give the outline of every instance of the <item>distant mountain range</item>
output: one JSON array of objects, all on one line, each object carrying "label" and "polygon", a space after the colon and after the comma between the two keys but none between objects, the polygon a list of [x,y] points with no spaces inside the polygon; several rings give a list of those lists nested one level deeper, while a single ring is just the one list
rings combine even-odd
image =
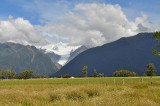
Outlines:
[{"label": "distant mountain range", "polygon": [[120,70],[128,70],[136,72],[141,75],[142,74],[146,72],[146,64],[150,63],[154,63],[158,71],[157,70],[157,74],[160,74],[160,70],[159,72],[160,66],[160,58],[156,57],[152,52],[152,47],[157,43],[153,38],[152,40],[153,33],[141,33],[137,35],[130,37],[124,37],[116,41],[106,44],[105,45],[89,49],[81,53],[73,59],[67,64],[63,67],[57,72],[53,75],[58,76],[67,74],[76,75],[83,75],[82,72],[83,65],[84,66],[88,66],[88,74],[91,75],[93,74],[93,70],[96,69],[98,73],[103,73],[107,75],[112,75],[113,72]]},{"label": "distant mountain range", "polygon": [[52,75],[56,72],[57,72],[59,68],[59,64],[57,63],[53,63],[49,56],[45,54],[41,51],[35,47],[33,46],[26,46],[19,44],[7,42],[7,43],[0,44],[0,69],[8,69],[15,70],[16,72],[16,74],[20,74],[22,71],[23,70],[34,70],[32,71],[36,74],[45,75]]},{"label": "distant mountain range", "polygon": [[62,66],[64,65],[74,58],[79,54],[84,51],[88,49],[87,47],[83,46],[70,46],[64,43],[60,43],[56,44],[49,44],[45,46],[41,47],[38,48],[44,53],[48,55],[54,63],[55,63],[55,62],[60,64]]},{"label": "distant mountain range", "polygon": [[[157,43],[156,41],[152,39],[153,33],[140,33],[140,34],[130,37],[122,38],[116,41],[97,47],[89,49],[87,47],[83,46],[69,46],[65,44],[61,43],[57,45],[47,45],[46,47],[40,48],[37,49],[35,46],[30,46],[28,45],[26,46],[19,44],[8,42],[1,44],[0,42],[0,69],[8,69],[15,70],[17,74],[20,74],[24,69],[27,70],[33,70],[35,74],[46,75],[52,76],[54,74],[55,76],[59,76],[67,74],[76,75],[82,75],[82,70],[83,66],[88,66],[88,74],[91,75],[93,74],[93,70],[96,69],[98,73],[103,73],[107,75],[112,75],[113,72],[119,70],[128,70],[136,72],[141,75],[141,74],[145,73],[146,68],[146,64],[150,63],[154,63],[157,69],[157,74],[160,74],[159,70],[160,68],[159,64],[160,62],[160,58],[157,57],[153,55],[151,48]],[[62,65],[58,64],[61,63]],[[61,66],[64,65],[64,67]]]},{"label": "distant mountain range", "polygon": [[17,74],[19,74],[23,71],[21,70],[33,70],[35,74],[46,75],[52,76],[50,75],[52,75],[59,70],[62,66],[58,62],[64,61],[64,64],[71,60],[75,57],[80,53],[87,49],[85,46],[83,46],[71,47],[64,44],[54,45],[47,45],[49,46],[42,48],[44,49],[38,49],[34,46],[28,46],[30,45],[25,46],[20,44],[8,42],[5,43],[1,44],[0,45],[0,69],[8,69],[15,70]]}]

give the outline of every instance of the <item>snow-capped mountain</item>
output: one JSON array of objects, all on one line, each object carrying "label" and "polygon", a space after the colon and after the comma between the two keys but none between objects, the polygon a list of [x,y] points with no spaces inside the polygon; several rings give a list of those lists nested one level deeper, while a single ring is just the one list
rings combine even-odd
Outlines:
[{"label": "snow-capped mountain", "polygon": [[68,44],[60,42],[61,43],[53,44],[49,44],[45,46],[41,47],[39,47],[42,51],[50,56],[52,61],[54,62],[58,62],[59,64],[63,66],[67,62],[71,55],[71,53],[75,51],[75,50],[79,50],[77,49],[81,47],[82,46],[69,46]]}]

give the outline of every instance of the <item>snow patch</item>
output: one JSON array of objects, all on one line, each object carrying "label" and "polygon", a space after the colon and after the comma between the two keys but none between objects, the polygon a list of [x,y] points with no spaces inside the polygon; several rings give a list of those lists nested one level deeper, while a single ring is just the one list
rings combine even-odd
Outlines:
[{"label": "snow patch", "polygon": [[70,46],[66,43],[65,43],[59,42],[61,43],[53,44],[49,44],[42,47],[37,47],[46,51],[44,52],[46,53],[50,53],[54,52],[56,54],[61,56],[60,60],[57,62],[63,66],[64,64],[65,66],[65,64],[68,60],[70,56],[70,53],[74,51],[80,47],[81,46]]}]

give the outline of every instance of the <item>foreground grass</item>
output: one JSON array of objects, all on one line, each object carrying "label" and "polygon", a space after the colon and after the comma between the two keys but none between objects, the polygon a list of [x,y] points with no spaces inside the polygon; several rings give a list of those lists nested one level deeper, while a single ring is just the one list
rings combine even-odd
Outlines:
[{"label": "foreground grass", "polygon": [[[142,78],[136,78],[138,77],[134,78],[85,78],[65,79],[42,79],[20,80],[0,80],[0,105],[12,105],[10,106],[25,105],[29,106],[36,105],[41,106],[45,105],[49,105],[76,106],[83,106],[81,105],[88,106],[92,106],[101,105],[99,106],[108,105],[120,106],[131,105],[137,106],[141,105],[145,106],[146,105],[156,106],[160,105],[160,77],[154,77],[153,80],[154,84],[150,85],[150,78],[146,77],[143,78],[143,84],[142,82]],[[113,83],[115,79],[115,84]],[[123,79],[124,79],[124,83],[123,84]]]}]

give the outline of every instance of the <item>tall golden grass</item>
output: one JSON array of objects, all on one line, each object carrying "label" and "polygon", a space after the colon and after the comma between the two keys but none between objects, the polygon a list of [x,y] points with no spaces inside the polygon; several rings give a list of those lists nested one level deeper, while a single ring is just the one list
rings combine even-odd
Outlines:
[{"label": "tall golden grass", "polygon": [[[156,106],[160,105],[160,77],[155,77],[153,78],[153,82],[152,86],[150,83],[150,79],[149,77],[135,77],[137,78],[85,78],[65,79],[42,79],[20,80],[0,80],[0,105],[21,106],[25,105],[26,106],[44,106],[48,105],[54,106],[52,105],[59,106],[107,106],[124,106],[128,105],[137,106]],[[125,83],[123,85],[123,80],[124,79]],[[141,82],[142,78],[143,78],[143,83]],[[114,85],[113,81],[115,79],[115,83]]]}]

